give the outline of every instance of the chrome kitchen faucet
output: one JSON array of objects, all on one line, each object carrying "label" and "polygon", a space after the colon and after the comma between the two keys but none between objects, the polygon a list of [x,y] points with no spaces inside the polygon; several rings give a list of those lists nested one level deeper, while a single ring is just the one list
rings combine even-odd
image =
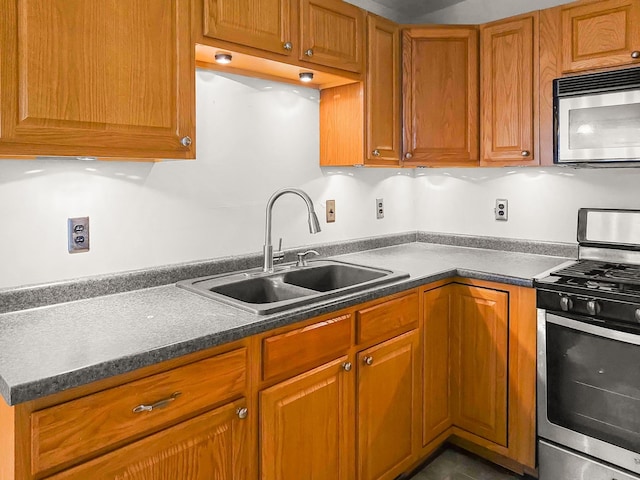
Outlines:
[{"label": "chrome kitchen faucet", "polygon": [[270,198],[267,204],[266,209],[265,238],[265,243],[263,249],[264,256],[263,269],[264,272],[273,272],[273,247],[271,241],[272,219],[272,211],[274,203],[278,198],[287,193],[291,193],[299,196],[305,201],[308,211],[308,221],[310,233],[314,234],[320,232],[321,228],[311,198],[302,190],[294,188],[285,188],[275,192]]}]

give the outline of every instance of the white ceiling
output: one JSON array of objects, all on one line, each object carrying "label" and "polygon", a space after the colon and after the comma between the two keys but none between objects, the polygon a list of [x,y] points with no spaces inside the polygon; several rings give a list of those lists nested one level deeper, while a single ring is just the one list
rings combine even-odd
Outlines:
[{"label": "white ceiling", "polygon": [[563,4],[570,3],[570,0],[434,0],[346,0],[362,8],[399,23],[412,24],[426,24],[430,23],[449,24],[479,24],[535,10],[547,8]]}]

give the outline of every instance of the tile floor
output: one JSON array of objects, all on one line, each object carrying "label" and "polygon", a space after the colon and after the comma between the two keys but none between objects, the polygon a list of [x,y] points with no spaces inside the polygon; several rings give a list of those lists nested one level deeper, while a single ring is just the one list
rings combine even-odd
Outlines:
[{"label": "tile floor", "polygon": [[531,479],[531,477],[522,477],[500,467],[483,460],[476,456],[458,449],[446,448],[411,478],[411,480],[524,480]]}]

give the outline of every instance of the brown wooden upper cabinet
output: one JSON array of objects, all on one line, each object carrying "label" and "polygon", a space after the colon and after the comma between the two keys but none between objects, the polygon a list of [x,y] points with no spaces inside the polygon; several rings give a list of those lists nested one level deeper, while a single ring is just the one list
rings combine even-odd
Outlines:
[{"label": "brown wooden upper cabinet", "polygon": [[568,73],[607,67],[622,66],[640,62],[640,2],[636,0],[600,0],[598,1],[585,1],[567,5],[562,7],[562,73]]},{"label": "brown wooden upper cabinet", "polygon": [[190,0],[138,0],[115,2],[48,0],[1,0],[3,20],[0,24],[0,157],[53,155],[139,158],[137,159],[194,158],[195,107],[194,96],[194,57],[191,39]]},{"label": "brown wooden upper cabinet", "polygon": [[296,61],[359,73],[363,70],[364,58],[365,12],[353,5],[337,0],[203,0],[203,36],[278,54]]},{"label": "brown wooden upper cabinet", "polygon": [[292,4],[297,0],[204,0],[203,19],[203,34],[208,37],[220,39],[284,55],[292,55],[294,51],[294,43],[297,39],[297,23],[295,19],[296,8]]},{"label": "brown wooden upper cabinet", "polygon": [[401,39],[399,26],[392,22],[370,14],[367,18],[367,47],[368,45],[366,88],[366,142],[365,163],[380,165],[398,165],[402,154],[401,123],[402,119],[401,64]]},{"label": "brown wooden upper cabinet", "polygon": [[478,32],[476,26],[412,28],[403,32],[404,161],[404,165],[449,166],[475,166],[478,162]]},{"label": "brown wooden upper cabinet", "polygon": [[480,164],[486,166],[519,165],[534,165],[539,163],[537,148],[538,136],[538,35],[538,11],[528,14],[486,24],[480,27],[481,45],[481,124],[482,152]]}]

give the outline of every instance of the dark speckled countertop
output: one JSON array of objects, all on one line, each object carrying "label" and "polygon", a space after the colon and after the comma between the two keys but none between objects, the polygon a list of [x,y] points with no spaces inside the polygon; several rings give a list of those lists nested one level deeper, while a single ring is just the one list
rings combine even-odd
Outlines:
[{"label": "dark speckled countertop", "polygon": [[569,260],[563,257],[424,243],[407,243],[334,257],[345,261],[407,272],[411,277],[398,282],[276,314],[264,316],[255,315],[178,288],[172,284],[1,314],[0,319],[0,392],[8,404],[13,405],[24,402],[234,340],[452,276],[461,276],[531,287],[533,279]]}]

